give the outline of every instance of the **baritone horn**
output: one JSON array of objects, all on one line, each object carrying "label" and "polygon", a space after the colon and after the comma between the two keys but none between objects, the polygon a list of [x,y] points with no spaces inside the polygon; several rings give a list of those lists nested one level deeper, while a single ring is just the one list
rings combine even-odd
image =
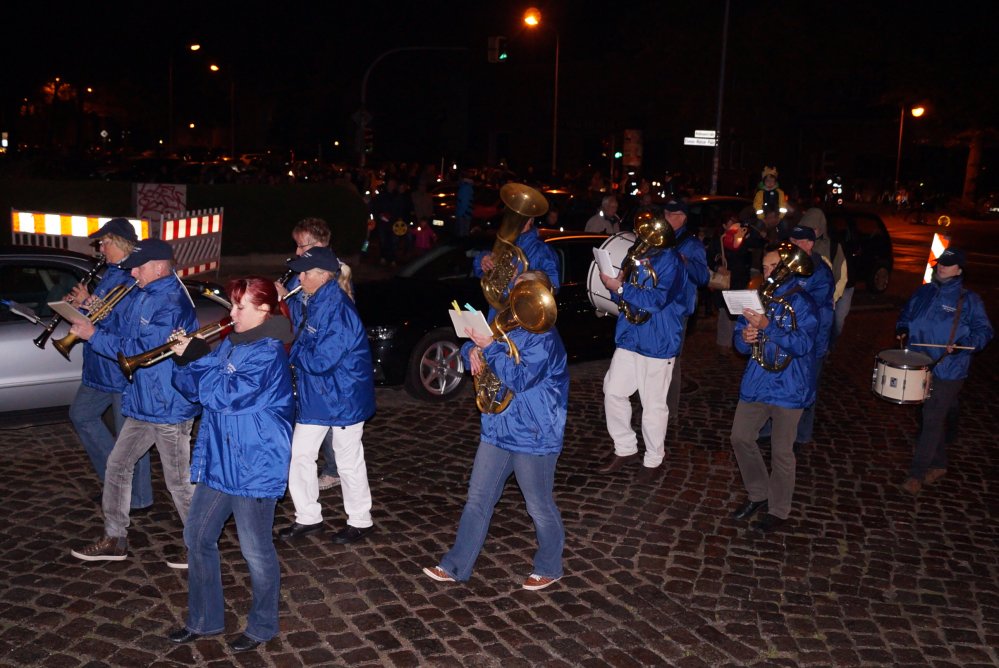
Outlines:
[{"label": "baritone horn", "polygon": [[[90,322],[94,324],[107,317],[120,302],[139,283],[136,281],[130,285],[120,284],[111,290],[102,298],[94,300],[87,317]],[[65,336],[52,342],[53,346],[68,360],[70,360],[69,354],[72,348],[79,340],[79,336],[71,332]]]},{"label": "baritone horn", "polygon": [[[127,358],[122,351],[117,356],[119,365],[127,380],[131,383],[136,370],[141,367],[148,367],[176,354],[173,346],[177,341],[172,338],[165,343],[145,352]],[[216,336],[221,336],[222,332],[232,326],[232,317],[227,317],[217,322],[208,324],[192,333],[191,338],[201,335],[206,339]]]},{"label": "baritone horn", "polygon": [[[814,265],[809,255],[802,249],[789,242],[782,242],[776,250],[781,260],[769,276],[763,281],[758,290],[765,314],[770,312],[769,319],[788,319],[791,330],[797,329],[796,314],[790,302],[782,297],[775,295],[776,290],[789,280],[799,277],[810,277],[814,271]],[[791,357],[775,348],[773,359],[767,359],[765,349],[768,338],[761,330],[752,346],[752,357],[765,371],[778,372],[786,368],[791,362]],[[783,307],[783,312],[778,316],[776,309],[777,305]],[[775,307],[771,312],[771,306]]]},{"label": "baritone horn", "polygon": [[[644,210],[637,215],[634,226],[636,240],[627,253],[622,265],[621,282],[630,281],[633,285],[637,285],[637,278],[633,270],[640,261],[656,254],[666,248],[674,246],[676,242],[675,232],[664,216],[651,210]],[[642,324],[648,321],[652,314],[635,308],[622,299],[620,306],[627,320],[633,324]],[[651,278],[653,288],[658,285],[658,276],[650,264],[647,268]]]},{"label": "baritone horn", "polygon": [[[546,332],[555,324],[557,317],[557,305],[547,277],[541,272],[533,272],[544,278],[526,278],[517,283],[510,293],[508,307],[496,315],[490,324],[494,339],[505,341],[515,365],[520,363],[519,351],[507,334],[519,327],[536,334]],[[507,388],[483,359],[484,364],[478,375],[473,376],[477,405],[481,413],[498,414],[505,410],[514,396],[513,391]]]},{"label": "baritone horn", "polygon": [[511,282],[518,274],[528,270],[528,261],[522,250],[514,244],[527,220],[546,214],[549,207],[547,200],[539,191],[524,184],[508,183],[500,189],[500,197],[506,207],[497,232],[492,254],[493,268],[482,275],[481,288],[488,303],[497,311],[503,309],[507,303],[506,294]]}]

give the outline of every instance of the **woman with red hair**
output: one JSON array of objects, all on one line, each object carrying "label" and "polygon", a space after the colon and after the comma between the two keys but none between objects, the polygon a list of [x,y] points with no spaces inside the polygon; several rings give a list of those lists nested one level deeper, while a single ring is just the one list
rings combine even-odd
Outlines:
[{"label": "woman with red hair", "polygon": [[189,607],[186,625],[168,635],[171,642],[180,643],[224,632],[224,605],[218,540],[229,517],[234,516],[241,550],[250,571],[252,602],[245,631],[229,644],[233,651],[247,651],[277,635],[280,571],[272,536],[275,507],[287,488],[294,408],[290,370],[285,345],[292,340],[290,323],[278,310],[278,294],[271,279],[255,276],[231,281],[226,288],[231,298],[233,331],[213,352],[202,338],[179,337],[174,347],[176,365],[172,379],[174,386],[191,401],[201,403],[204,412],[192,456],[191,479],[195,489],[184,537],[188,552]]}]

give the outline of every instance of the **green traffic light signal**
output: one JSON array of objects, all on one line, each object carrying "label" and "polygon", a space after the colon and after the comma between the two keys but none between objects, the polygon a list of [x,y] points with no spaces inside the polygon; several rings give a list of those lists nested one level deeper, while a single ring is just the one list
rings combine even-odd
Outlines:
[{"label": "green traffic light signal", "polygon": [[623,157],[623,153],[620,151],[616,151],[614,154],[614,158],[617,159],[619,159]]}]

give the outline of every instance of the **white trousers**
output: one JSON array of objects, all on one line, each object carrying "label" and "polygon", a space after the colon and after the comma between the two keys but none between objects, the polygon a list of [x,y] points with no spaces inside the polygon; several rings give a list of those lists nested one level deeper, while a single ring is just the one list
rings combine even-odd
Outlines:
[{"label": "white trousers", "polygon": [[667,397],[674,366],[674,358],[662,359],[646,357],[631,351],[616,349],[604,381],[605,409],[608,431],[614,443],[616,456],[626,456],[638,453],[637,436],[631,425],[632,410],[630,398],[637,390],[642,404],[642,434],[645,445],[644,466],[652,468],[661,465],[665,455],[664,445],[669,415]]},{"label": "white trousers", "polygon": [[291,462],[289,474],[289,490],[294,504],[297,523],[304,525],[315,524],[322,521],[322,509],[319,500],[319,491],[317,467],[318,453],[327,432],[333,430],[333,448],[339,475],[348,525],[363,528],[372,526],[371,511],[371,497],[367,476],[362,441],[364,422],[345,427],[331,427],[323,425],[296,424],[293,433]]}]

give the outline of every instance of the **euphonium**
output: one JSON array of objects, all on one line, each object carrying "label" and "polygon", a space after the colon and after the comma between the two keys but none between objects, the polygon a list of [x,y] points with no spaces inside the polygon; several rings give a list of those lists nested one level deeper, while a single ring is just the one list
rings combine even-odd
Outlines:
[{"label": "euphonium", "polygon": [[[634,227],[636,240],[628,251],[622,263],[621,282],[629,281],[637,286],[637,277],[633,271],[636,265],[644,259],[674,245],[676,241],[675,232],[664,216],[651,210],[642,210],[636,217]],[[642,324],[648,321],[652,314],[640,309],[635,309],[622,299],[620,305],[621,310],[628,321],[634,324]],[[650,264],[648,269],[654,288],[658,283],[658,277]]]},{"label": "euphonium", "polygon": [[[508,307],[497,314],[490,325],[495,340],[504,340],[509,348],[509,354],[513,359],[515,364],[519,364],[519,350],[506,334],[519,327],[533,333],[542,333],[554,326],[557,316],[557,307],[550,283],[542,272],[537,273],[545,279],[523,279],[510,291]],[[514,395],[513,391],[505,387],[489,366],[484,362],[479,374],[473,377],[477,406],[482,413],[497,414],[506,409]]]},{"label": "euphonium", "polygon": [[[795,311],[788,300],[775,295],[776,290],[791,278],[812,276],[814,265],[809,255],[802,249],[789,242],[782,242],[777,250],[781,260],[768,277],[763,281],[758,290],[764,311],[770,319],[788,319],[792,331],[797,328]],[[764,352],[768,339],[761,330],[752,346],[752,357],[765,371],[780,372],[790,364],[791,357],[775,348],[773,360],[767,360]],[[784,311],[778,315],[776,306],[782,306]]]},{"label": "euphonium", "polygon": [[[172,338],[162,345],[142,353],[127,358],[123,352],[119,352],[117,357],[120,368],[128,381],[132,381],[135,371],[140,367],[149,367],[175,354],[173,347],[176,340]],[[190,335],[192,338],[201,334],[206,339],[218,335],[232,326],[232,317],[227,317],[217,322],[209,324],[197,330]]]},{"label": "euphonium", "polygon": [[506,294],[511,282],[520,273],[528,269],[528,262],[522,250],[514,243],[528,219],[545,215],[548,209],[548,202],[540,192],[526,185],[509,182],[500,189],[500,197],[506,208],[500,223],[492,253],[493,268],[483,273],[481,285],[485,298],[494,309],[499,310],[506,306]]},{"label": "euphonium", "polygon": [[[43,349],[47,341],[53,333],[56,328],[63,320],[62,316],[56,314],[45,327],[42,333],[32,341],[39,349]],[[98,254],[96,263],[80,282],[89,292],[91,282],[107,264],[107,260],[102,254]],[[70,298],[66,303],[73,303]]]},{"label": "euphonium", "polygon": [[[130,285],[121,284],[112,289],[102,298],[93,300],[87,317],[91,323],[96,323],[108,316],[117,305],[139,282],[136,281]],[[70,350],[79,340],[79,336],[71,332],[65,336],[53,341],[53,345],[68,361]]]}]

